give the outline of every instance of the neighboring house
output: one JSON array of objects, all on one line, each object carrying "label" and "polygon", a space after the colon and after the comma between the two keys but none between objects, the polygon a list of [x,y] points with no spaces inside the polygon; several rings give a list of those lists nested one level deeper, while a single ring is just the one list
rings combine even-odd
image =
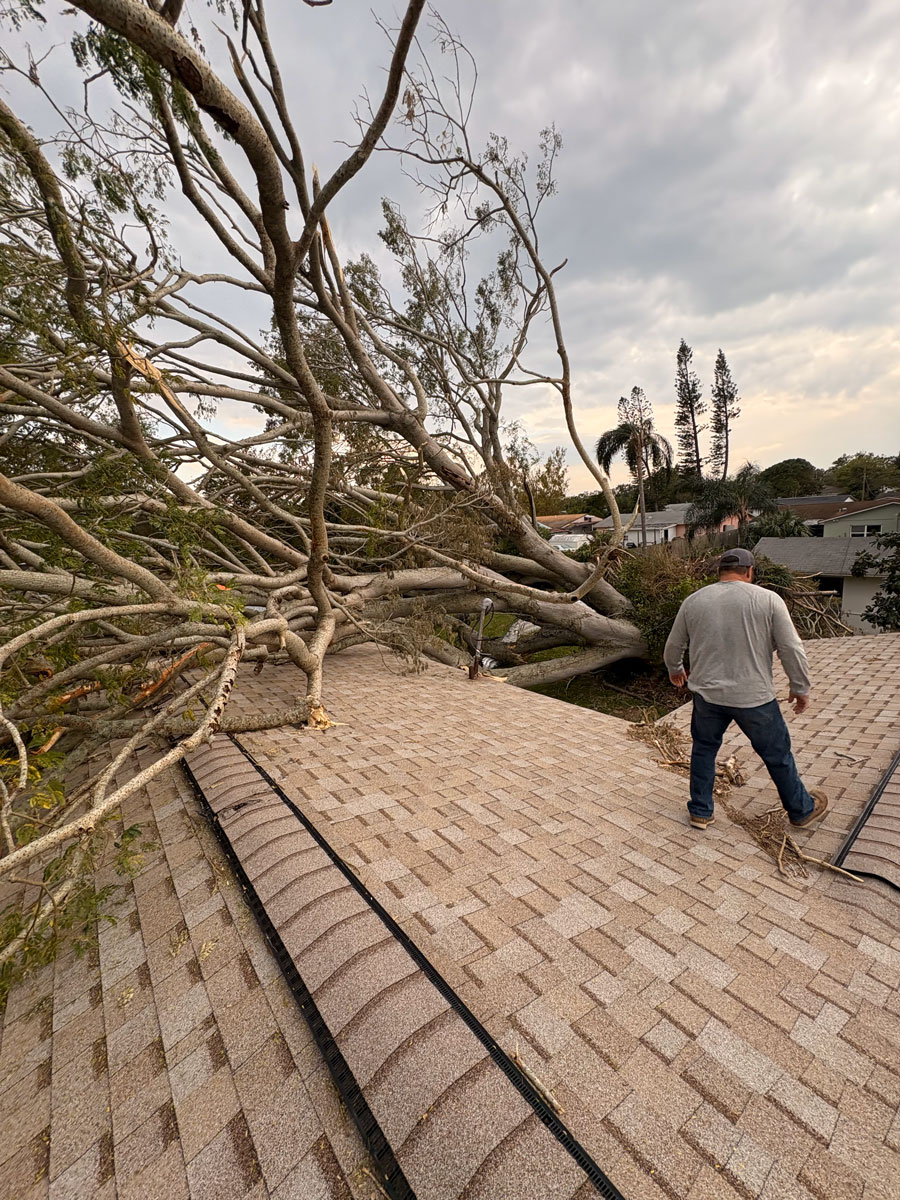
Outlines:
[{"label": "neighboring house", "polygon": [[826,538],[856,538],[875,537],[884,533],[895,533],[900,531],[900,498],[891,498],[874,501],[852,503],[846,506],[846,510],[822,521],[823,535]]},{"label": "neighboring house", "polygon": [[552,534],[573,533],[582,533],[590,535],[603,524],[600,518],[592,514],[581,513],[579,514],[561,514],[541,516],[537,517],[538,523],[551,530]]},{"label": "neighboring house", "polygon": [[[687,532],[687,513],[691,506],[691,503],[674,503],[665,506],[662,511],[646,512],[647,545],[667,543],[686,536]],[[626,535],[625,544],[626,548],[634,548],[641,545],[641,522],[639,514]],[[715,532],[720,532],[737,527],[738,523],[737,518],[727,518]],[[606,517],[600,527],[606,529],[612,529],[612,517]],[[622,519],[626,525],[631,519],[631,514],[622,513]]]},{"label": "neighboring house", "polygon": [[769,537],[761,538],[754,549],[754,553],[802,574],[817,576],[820,590],[836,592],[841,599],[841,619],[851,627],[867,634],[880,631],[862,618],[862,614],[879,589],[883,575],[870,571],[863,577],[852,576],[852,567],[857,555],[864,550],[879,552],[873,537],[846,537],[819,538],[804,537],[780,538]]},{"label": "neighboring house", "polygon": [[[900,496],[888,494],[872,500],[858,501],[840,495],[816,498],[804,497],[781,499],[777,502],[780,507],[786,508],[803,521],[814,536],[841,537],[856,537],[875,536],[881,532],[897,532],[900,512]],[[894,505],[894,513],[879,513],[871,517],[859,515]]]}]

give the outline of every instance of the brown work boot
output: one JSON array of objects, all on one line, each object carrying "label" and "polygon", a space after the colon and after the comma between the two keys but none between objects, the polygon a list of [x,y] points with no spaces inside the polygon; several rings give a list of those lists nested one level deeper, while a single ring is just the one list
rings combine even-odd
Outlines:
[{"label": "brown work boot", "polygon": [[690,823],[692,827],[703,830],[715,822],[715,815],[708,818],[703,818],[690,815]]},{"label": "brown work boot", "polygon": [[826,794],[819,790],[811,790],[810,795],[813,799],[815,803],[815,807],[810,814],[800,821],[790,821],[791,826],[797,828],[803,828],[820,819],[826,812],[828,805],[828,798]]}]

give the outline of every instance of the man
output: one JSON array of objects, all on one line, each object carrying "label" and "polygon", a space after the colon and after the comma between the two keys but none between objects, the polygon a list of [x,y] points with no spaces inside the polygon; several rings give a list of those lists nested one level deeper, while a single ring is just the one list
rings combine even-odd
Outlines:
[{"label": "man", "polygon": [[[703,830],[715,820],[713,795],[716,756],[729,723],[736,722],[768,769],[792,826],[802,828],[822,817],[829,803],[824,792],[808,792],[800,779],[791,750],[790,736],[774,693],[771,655],[776,650],[790,682],[789,700],[799,715],[808,709],[810,685],[806,655],[783,600],[773,592],[753,585],[754,557],[750,552],[740,547],[723,553],[718,566],[718,582],[689,595],[679,610],[663,654],[671,682],[678,688],[688,685],[693,693],[692,736],[689,813],[691,826]],[[684,655],[689,646],[690,678],[684,667]]]}]

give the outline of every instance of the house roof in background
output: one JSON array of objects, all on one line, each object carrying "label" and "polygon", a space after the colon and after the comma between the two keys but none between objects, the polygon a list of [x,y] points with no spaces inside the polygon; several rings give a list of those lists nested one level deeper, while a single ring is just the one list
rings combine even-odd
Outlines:
[{"label": "house roof in background", "polygon": [[[765,537],[759,540],[754,549],[755,555],[767,557],[773,562],[799,572],[829,576],[850,576],[857,554],[864,550],[878,553],[875,538],[824,538],[803,536],[787,538]],[[875,572],[866,572],[871,576]]]},{"label": "house roof in background", "polygon": [[799,504],[809,504],[832,503],[840,501],[852,501],[852,496],[842,492],[827,492],[816,495],[812,495],[777,498],[776,503],[783,506],[791,506]]},{"label": "house roof in background", "polygon": [[598,519],[593,514],[583,513],[564,513],[566,514],[538,515],[537,520],[546,527],[559,532],[566,530],[569,526],[580,521],[589,520],[594,524]]},{"label": "house roof in background", "polygon": [[866,512],[887,507],[900,505],[900,497],[895,496],[877,500],[878,501],[855,502],[846,506],[842,512],[833,517],[823,518],[823,522],[838,519],[842,516],[851,515],[858,512]]},{"label": "house roof in background", "polygon": [[[646,517],[647,529],[669,528],[685,523],[685,514],[690,504],[674,504],[667,506],[664,510],[647,512]],[[606,517],[600,524],[600,528],[612,528],[612,517]],[[636,530],[640,528],[640,519],[638,516],[632,528]],[[631,514],[622,513],[623,521],[629,521]]]},{"label": "house roof in background", "polygon": [[827,504],[812,502],[801,503],[794,501],[779,500],[778,504],[782,507],[787,508],[796,516],[804,520],[825,521],[890,504],[900,503],[900,496],[890,495],[864,501],[843,500],[833,501]]}]

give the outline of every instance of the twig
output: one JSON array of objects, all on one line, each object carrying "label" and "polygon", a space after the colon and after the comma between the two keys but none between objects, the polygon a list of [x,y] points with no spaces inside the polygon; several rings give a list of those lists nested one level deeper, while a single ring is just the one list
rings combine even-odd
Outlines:
[{"label": "twig", "polygon": [[388,1193],[384,1189],[381,1184],[371,1170],[365,1166],[360,1167],[361,1173],[369,1177],[377,1189],[386,1200],[390,1200]]},{"label": "twig", "polygon": [[865,882],[860,877],[830,862],[811,856],[807,855],[800,851],[793,839],[789,835],[785,834],[785,839],[790,843],[791,847],[800,859],[805,862],[811,862],[825,868],[848,877],[859,883]]},{"label": "twig", "polygon": [[565,1110],[551,1091],[529,1067],[521,1059],[517,1046],[510,1056],[522,1073],[543,1098],[558,1114],[562,1115]]}]

